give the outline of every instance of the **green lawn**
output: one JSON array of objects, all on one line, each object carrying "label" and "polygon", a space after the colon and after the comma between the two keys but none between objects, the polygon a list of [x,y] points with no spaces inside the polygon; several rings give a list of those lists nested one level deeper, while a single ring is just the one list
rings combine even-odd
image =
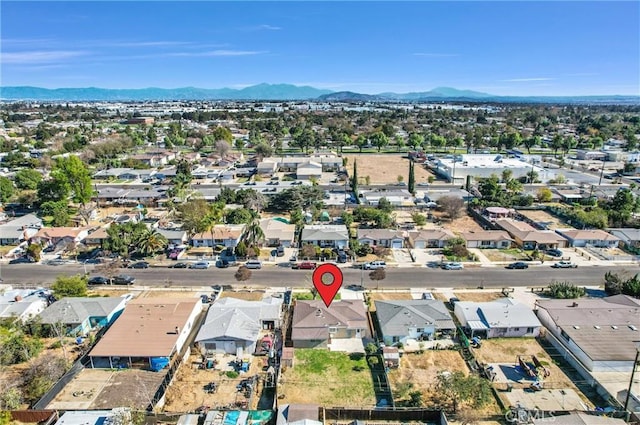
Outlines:
[{"label": "green lawn", "polygon": [[329,406],[363,406],[375,406],[375,396],[371,375],[364,355],[349,355],[345,353],[333,352],[323,349],[295,349],[294,367],[285,369],[279,393],[285,394],[285,398],[288,403],[316,403]]}]

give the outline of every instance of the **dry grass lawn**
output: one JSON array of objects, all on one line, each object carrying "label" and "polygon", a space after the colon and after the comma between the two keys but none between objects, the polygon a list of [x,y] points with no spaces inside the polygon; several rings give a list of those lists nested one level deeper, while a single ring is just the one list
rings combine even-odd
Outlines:
[{"label": "dry grass lawn", "polygon": [[220,296],[220,298],[230,297],[244,300],[249,301],[259,301],[263,299],[265,295],[265,292],[261,290],[254,291],[224,291]]},{"label": "dry grass lawn", "polygon": [[378,300],[382,301],[391,300],[411,300],[412,298],[410,293],[406,292],[374,292],[369,296],[374,300]]},{"label": "dry grass lawn", "polygon": [[501,292],[487,291],[477,292],[473,292],[455,292],[454,295],[462,301],[477,302],[485,302],[492,301],[498,299],[505,298]]},{"label": "dry grass lawn", "polygon": [[448,221],[444,222],[444,227],[450,230],[455,234],[459,234],[463,232],[475,231],[476,232],[483,231],[483,228],[471,217],[465,214],[461,217],[452,221]]},{"label": "dry grass lawn", "polygon": [[[294,368],[283,368],[278,391],[280,395],[285,394],[282,403],[315,403],[327,406],[364,407],[375,407],[376,400],[373,388],[373,382],[364,356],[350,358],[349,354],[318,349],[295,349]],[[356,366],[364,368],[359,371],[353,370]]]},{"label": "dry grass lawn", "polygon": [[[398,182],[398,176],[402,174],[405,184],[408,180],[409,166],[409,160],[400,155],[386,154],[352,154],[344,156],[349,159],[346,168],[352,175],[354,161],[357,160],[357,172],[362,185],[365,181],[365,176],[369,176],[371,184],[392,184]],[[429,178],[432,174],[421,165],[415,164],[414,172],[416,183],[427,183]]]}]

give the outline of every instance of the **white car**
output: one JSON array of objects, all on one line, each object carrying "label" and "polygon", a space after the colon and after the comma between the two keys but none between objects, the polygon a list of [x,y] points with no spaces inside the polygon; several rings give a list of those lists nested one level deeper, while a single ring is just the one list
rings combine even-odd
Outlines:
[{"label": "white car", "polygon": [[385,269],[387,264],[383,261],[372,261],[374,262],[369,262],[364,264],[364,269],[369,270]]},{"label": "white car", "polygon": [[447,262],[442,265],[442,268],[446,270],[459,270],[464,269],[464,267],[462,263],[456,262]]},{"label": "white car", "polygon": [[189,268],[196,269],[209,269],[210,267],[210,263],[207,261],[201,261],[191,264]]},{"label": "white car", "polygon": [[554,263],[551,267],[554,268],[576,268],[578,267],[577,264],[573,263],[569,261],[562,261]]},{"label": "white car", "polygon": [[261,269],[262,267],[262,263],[258,260],[250,260],[245,263],[245,267],[248,269]]}]

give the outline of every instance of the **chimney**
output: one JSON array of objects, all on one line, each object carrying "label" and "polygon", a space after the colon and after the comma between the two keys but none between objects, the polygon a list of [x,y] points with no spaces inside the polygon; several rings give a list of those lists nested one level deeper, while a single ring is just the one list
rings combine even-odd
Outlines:
[{"label": "chimney", "polygon": [[175,333],[178,334],[180,333],[180,329],[177,325],[175,328]]},{"label": "chimney", "polygon": [[23,299],[21,295],[17,295],[14,297],[14,301],[16,302],[19,302],[23,300],[21,299]]},{"label": "chimney", "polygon": [[578,303],[577,302],[573,302],[572,305],[572,307],[578,307]]}]

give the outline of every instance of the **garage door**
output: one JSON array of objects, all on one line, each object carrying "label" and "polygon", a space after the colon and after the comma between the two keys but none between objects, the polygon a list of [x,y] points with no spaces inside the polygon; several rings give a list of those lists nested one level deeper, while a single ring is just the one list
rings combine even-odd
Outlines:
[{"label": "garage door", "polygon": [[402,247],[402,241],[393,241],[392,246],[392,248],[397,249],[401,249]]}]

